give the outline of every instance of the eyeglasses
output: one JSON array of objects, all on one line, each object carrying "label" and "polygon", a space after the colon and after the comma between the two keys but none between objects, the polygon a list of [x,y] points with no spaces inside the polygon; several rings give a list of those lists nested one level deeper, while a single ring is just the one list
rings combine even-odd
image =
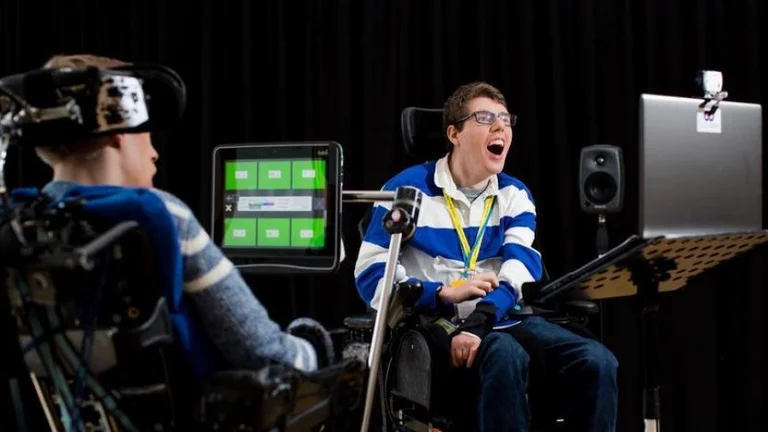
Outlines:
[{"label": "eyeglasses", "polygon": [[466,116],[456,121],[454,125],[460,124],[473,116],[479,124],[488,125],[492,125],[498,117],[506,127],[512,127],[516,125],[517,119],[516,115],[504,112],[498,113],[498,114],[487,111],[476,111],[470,113]]}]

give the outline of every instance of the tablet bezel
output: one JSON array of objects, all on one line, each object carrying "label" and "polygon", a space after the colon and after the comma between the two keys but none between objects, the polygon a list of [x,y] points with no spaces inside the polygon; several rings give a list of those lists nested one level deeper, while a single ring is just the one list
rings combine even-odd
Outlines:
[{"label": "tablet bezel", "polygon": [[[216,146],[213,151],[212,182],[211,237],[213,241],[241,272],[254,274],[332,273],[338,270],[340,262],[342,182],[343,164],[343,152],[339,143],[331,141],[325,142],[280,142],[224,144]],[[253,159],[293,159],[290,153],[296,149],[306,150],[315,147],[311,152],[312,157],[322,156],[322,150],[327,150],[325,155],[326,167],[326,207],[325,246],[321,248],[231,248],[223,247],[223,224],[225,185],[225,167],[227,161]],[[265,152],[271,154],[265,158]],[[288,154],[283,158],[279,156]]]}]

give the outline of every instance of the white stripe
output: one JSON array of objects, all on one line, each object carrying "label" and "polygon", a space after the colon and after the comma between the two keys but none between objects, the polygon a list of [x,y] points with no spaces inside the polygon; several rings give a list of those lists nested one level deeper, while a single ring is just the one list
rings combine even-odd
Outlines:
[{"label": "white stripe", "polygon": [[175,203],[168,201],[165,202],[167,208],[171,214],[178,217],[184,219],[188,219],[192,213],[188,209],[181,206]]},{"label": "white stripe", "polygon": [[362,272],[375,263],[386,262],[388,250],[373,243],[364,241],[361,245],[358,255],[358,259],[355,266],[354,277],[357,278]]},{"label": "white stripe", "polygon": [[[297,350],[297,354],[294,360],[293,365],[295,368],[303,371],[312,371],[317,369],[317,355],[314,350],[314,347],[307,341],[292,335],[289,335]],[[308,363],[305,363],[304,357],[308,358]]]},{"label": "white stripe", "polygon": [[[500,191],[497,205],[493,208],[491,217],[488,223],[489,227],[498,226],[502,216],[513,217],[525,212],[537,213],[534,204],[529,200],[527,195],[524,191],[513,186],[509,186]],[[429,196],[424,195],[422,201],[419,214],[418,226],[442,229],[454,229],[443,195]],[[470,220],[470,208],[460,202],[455,202],[457,209],[461,216],[463,226],[479,226],[482,222],[482,215],[485,204],[484,199],[478,198],[472,202],[471,207],[472,220]],[[391,203],[381,202],[376,205],[388,211],[391,207]],[[382,221],[373,221],[370,223],[379,223]]]},{"label": "white stripe", "polygon": [[197,293],[215,284],[227,276],[234,268],[232,262],[225,258],[222,258],[218,264],[204,275],[192,281],[185,284],[185,291],[189,293]]},{"label": "white stripe", "polygon": [[205,230],[201,229],[197,236],[191,240],[181,240],[181,250],[182,254],[187,256],[191,256],[199,252],[205,248],[209,244],[210,240],[209,236]]},{"label": "white stripe", "polygon": [[534,231],[527,227],[512,227],[505,231],[504,245],[513,243],[528,247],[533,243],[535,236]]},{"label": "white stripe", "polygon": [[524,283],[534,281],[533,277],[525,266],[521,261],[514,259],[508,260],[502,265],[498,275],[500,281],[505,281],[511,284],[516,293],[518,298],[521,298],[522,294],[521,288]]},{"label": "white stripe", "polygon": [[528,212],[536,214],[536,209],[534,204],[528,197],[528,195],[525,191],[514,186],[510,186],[503,188],[500,192],[500,197],[505,197],[504,216],[515,217],[522,213]]},{"label": "white stripe", "polygon": [[293,365],[296,369],[303,370],[305,369],[304,358],[304,348],[298,339],[292,338],[292,341],[296,349],[296,356],[294,360]]},{"label": "white stripe", "polygon": [[[382,290],[384,279],[384,273],[381,278],[378,282],[372,299],[369,306],[375,310],[378,310],[381,302]],[[395,270],[394,280],[393,283],[398,283],[407,280],[409,276],[406,272],[404,267],[400,264],[398,264]],[[390,291],[390,301],[392,293],[394,292]]]}]

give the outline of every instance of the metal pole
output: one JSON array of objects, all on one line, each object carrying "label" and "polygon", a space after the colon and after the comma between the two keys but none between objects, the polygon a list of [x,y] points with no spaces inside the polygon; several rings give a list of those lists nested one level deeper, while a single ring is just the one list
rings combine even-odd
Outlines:
[{"label": "metal pole", "polygon": [[383,201],[392,202],[395,198],[395,191],[357,191],[353,190],[351,191],[343,191],[343,202],[357,202],[370,203],[378,201]]},{"label": "metal pole", "polygon": [[361,429],[362,432],[367,432],[369,427],[377,379],[381,353],[387,320],[390,296],[394,282],[394,278],[401,245],[402,233],[396,233],[391,235],[388,259],[386,264],[381,295],[379,302],[373,334],[372,346],[368,361],[369,367],[369,373],[363,421]]},{"label": "metal pole", "polygon": [[361,428],[361,432],[367,432],[370,426],[373,403],[378,377],[382,349],[388,323],[390,302],[395,281],[394,280],[404,233],[407,240],[411,236],[417,224],[422,196],[422,192],[411,186],[399,187],[395,192],[367,192],[353,191],[345,192],[345,196],[349,196],[353,200],[393,201],[392,209],[384,218],[384,227],[390,234],[390,243],[376,316],[372,339],[372,344],[368,360],[369,372],[364,413]]},{"label": "metal pole", "polygon": [[9,144],[10,138],[0,129],[0,200],[0,204],[7,204],[7,201],[9,201],[7,188],[5,178],[5,168],[7,156],[7,151]]}]

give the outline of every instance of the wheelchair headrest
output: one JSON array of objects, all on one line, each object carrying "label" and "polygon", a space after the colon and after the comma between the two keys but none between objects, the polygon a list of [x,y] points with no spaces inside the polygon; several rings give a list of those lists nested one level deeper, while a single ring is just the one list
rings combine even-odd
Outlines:
[{"label": "wheelchair headrest", "polygon": [[435,109],[415,107],[406,107],[401,114],[401,131],[404,145],[407,153],[418,159],[423,161],[436,159],[442,156],[446,153],[446,140],[442,117],[443,113],[443,109]]},{"label": "wheelchair headrest", "polygon": [[186,91],[184,82],[175,71],[163,66],[150,64],[142,65],[136,64],[105,69],[92,66],[78,69],[64,68],[42,69],[0,78],[0,128],[17,144],[38,146],[51,145],[57,142],[83,139],[106,134],[151,132],[171,125],[183,115],[186,103]]}]

